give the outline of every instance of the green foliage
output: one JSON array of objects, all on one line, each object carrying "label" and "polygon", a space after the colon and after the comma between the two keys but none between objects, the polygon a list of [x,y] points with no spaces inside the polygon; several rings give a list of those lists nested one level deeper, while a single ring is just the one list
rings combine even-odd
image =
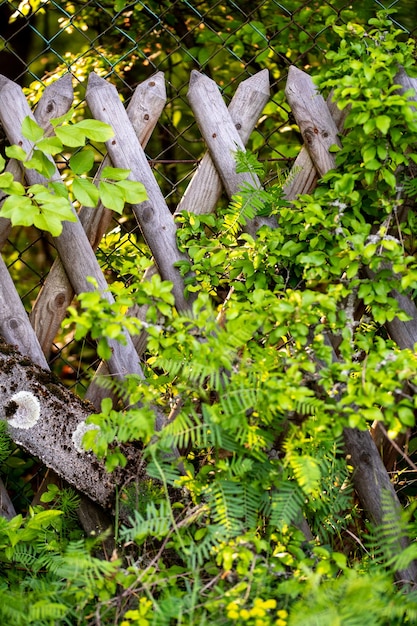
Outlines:
[{"label": "green foliage", "polygon": [[58,178],[58,172],[52,157],[65,151],[69,148],[77,148],[85,145],[87,139],[91,142],[104,142],[114,135],[111,127],[102,122],[94,120],[84,120],[70,124],[73,110],[64,116],[51,121],[55,132],[53,137],[46,136],[42,128],[29,116],[24,119],[22,126],[22,135],[33,144],[28,155],[21,146],[12,145],[6,148],[6,155],[19,161],[24,169],[35,170],[44,180],[44,184],[33,184],[26,187],[20,182],[15,180],[10,172],[4,171],[6,161],[0,156],[0,188],[7,196],[1,207],[0,216],[11,220],[12,225],[33,226],[57,236],[61,234],[63,221],[75,222],[77,218],[72,203],[76,201],[85,206],[96,207],[99,201],[107,208],[122,214],[125,203],[140,203],[147,198],[143,185],[138,182],[127,180],[130,172],[119,168],[105,167],[101,173],[98,188],[86,175],[94,167],[94,155],[91,149],[87,148],[72,155],[69,161],[71,176],[68,186]]},{"label": "green foliage", "polygon": [[[348,110],[347,133],[336,156],[338,169],[327,174],[312,195],[301,196],[289,206],[279,184],[262,191],[247,186],[218,215],[180,215],[177,241],[189,259],[178,264],[196,298],[189,311],[176,312],[170,284],[157,277],[142,282],[146,258],[136,270],[123,253],[116,256],[114,271],[121,277],[110,286],[116,305],[97,292],[79,295],[80,307],[70,309],[69,323],[76,325],[76,338],[89,335],[99,340],[99,355],[109,357],[108,339],[123,341],[127,332],[148,334],[143,366],[146,380],[130,375],[121,383],[107,382],[122,398],[116,406],[108,399],[89,421],[101,427],[84,435],[84,446],[106,462],[108,472],[127,463],[125,443],[137,448],[145,461],[148,480],[126,487],[117,502],[122,525],[117,530],[117,549],[111,562],[94,559],[88,543],[68,537],[57,511],[34,511],[25,522],[21,517],[0,524],[0,558],[9,566],[13,561],[24,567],[24,574],[5,568],[3,618],[21,622],[20,606],[34,623],[48,622],[141,624],[247,624],[251,626],[401,624],[414,623],[417,618],[417,592],[394,585],[395,576],[416,557],[414,504],[411,497],[402,520],[386,494],[381,494],[386,519],[375,529],[357,509],[343,443],[344,428],[368,428],[375,420],[383,422],[392,436],[415,426],[417,357],[413,349],[401,349],[384,329],[387,321],[408,319],[393,294],[412,296],[416,288],[417,267],[413,249],[414,205],[404,223],[398,219],[399,208],[405,208],[404,190],[414,194],[409,166],[413,167],[417,113],[394,85],[398,63],[410,70],[415,50],[382,14],[366,28],[350,23],[334,29],[341,42],[316,80],[321,88],[332,90],[340,108]],[[278,228],[262,228],[255,239],[241,230],[258,214],[277,216]],[[268,33],[263,24],[254,21],[242,28],[242,39],[261,47]],[[253,156],[237,152],[238,167],[262,177],[262,169]],[[72,511],[72,500],[50,488],[43,500],[55,500]],[[89,155],[73,159],[73,167],[81,173],[93,163]],[[112,231],[108,239],[128,251],[131,244]],[[155,431],[155,407],[166,416],[165,426]],[[140,319],[125,314],[140,307],[148,309]],[[298,17],[303,24],[313,14],[307,6]],[[414,542],[404,550],[400,539],[408,535]],[[125,181],[124,173],[111,173],[116,184]],[[327,4],[321,16],[332,21]]]}]

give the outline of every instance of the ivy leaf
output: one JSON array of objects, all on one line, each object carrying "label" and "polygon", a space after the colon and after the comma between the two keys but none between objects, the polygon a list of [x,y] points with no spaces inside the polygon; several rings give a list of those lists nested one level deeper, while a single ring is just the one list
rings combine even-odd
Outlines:
[{"label": "ivy leaf", "polygon": [[385,115],[380,115],[375,118],[375,123],[377,128],[385,135],[386,135],[390,127],[391,123],[391,119],[389,116]]},{"label": "ivy leaf", "polygon": [[21,146],[13,145],[12,146],[6,147],[5,152],[8,157],[11,158],[24,162],[26,160],[27,156],[26,152],[25,152]]},{"label": "ivy leaf", "polygon": [[25,167],[28,169],[34,169],[39,173],[46,178],[51,178],[55,172],[56,168],[55,164],[49,160],[47,156],[42,152],[38,150],[34,150],[32,157],[24,163]]},{"label": "ivy leaf", "polygon": [[8,194],[11,195],[18,195],[20,196],[25,194],[25,189],[23,185],[17,181],[15,181],[13,175],[9,172],[3,172],[0,176],[0,188]]},{"label": "ivy leaf", "polygon": [[26,196],[8,196],[3,203],[0,213],[2,217],[10,219],[13,226],[17,225],[26,226],[31,226],[33,223],[33,213],[34,207],[31,199]]},{"label": "ivy leaf", "polygon": [[90,181],[84,178],[75,178],[72,184],[72,189],[74,196],[78,201],[82,205],[89,207],[96,207],[98,203],[99,199],[99,191],[95,185]]}]

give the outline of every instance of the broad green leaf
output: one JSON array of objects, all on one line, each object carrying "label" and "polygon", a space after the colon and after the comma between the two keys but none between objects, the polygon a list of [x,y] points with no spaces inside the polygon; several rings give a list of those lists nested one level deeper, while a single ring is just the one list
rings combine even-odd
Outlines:
[{"label": "broad green leaf", "polygon": [[81,205],[89,207],[96,207],[98,203],[99,199],[99,191],[95,185],[90,181],[84,178],[75,178],[72,184],[72,189],[74,196]]},{"label": "broad green leaf", "polygon": [[111,126],[103,122],[92,119],[87,120],[83,120],[77,123],[76,127],[82,130],[85,136],[89,138],[90,140],[98,142],[105,142],[114,136],[114,132]]},{"label": "broad green leaf", "polygon": [[82,150],[71,156],[70,161],[70,168],[76,175],[80,175],[86,173],[90,171],[94,164],[94,153],[92,149],[88,148]]},{"label": "broad green leaf", "polygon": [[55,129],[56,134],[65,146],[73,147],[77,147],[84,146],[86,137],[86,134],[76,125],[66,125],[64,126],[60,126]]},{"label": "broad green leaf", "polygon": [[116,183],[116,185],[122,192],[124,196],[126,202],[133,204],[139,204],[147,200],[148,196],[145,188],[143,184],[135,181],[125,180]]},{"label": "broad green leaf", "polygon": [[54,136],[55,137],[48,137],[40,140],[37,144],[38,149],[46,154],[54,155],[60,153],[63,149],[63,145],[61,141],[58,137]]},{"label": "broad green leaf", "polygon": [[8,157],[16,159],[22,162],[26,160],[27,156],[26,152],[24,151],[22,147],[15,145],[11,145],[13,146],[6,147],[5,152]]},{"label": "broad green leaf", "polygon": [[68,191],[66,185],[61,181],[55,181],[53,182],[49,182],[49,187],[53,193],[54,193],[58,196],[59,196],[68,200]]},{"label": "broad green leaf", "polygon": [[54,174],[56,170],[55,163],[49,160],[47,156],[41,152],[39,150],[35,149],[31,158],[24,163],[25,167],[28,169],[34,169],[39,173],[46,178],[51,178]]},{"label": "broad green leaf", "polygon": [[100,198],[104,206],[109,209],[113,210],[121,214],[123,210],[125,202],[123,192],[114,184],[109,183],[102,181],[99,184],[99,192]]},{"label": "broad green leaf", "polygon": [[7,194],[11,195],[15,194],[20,196],[25,194],[25,189],[23,185],[19,182],[14,180],[13,175],[9,172],[3,172],[0,176],[0,189],[3,189]]},{"label": "broad green leaf", "polygon": [[373,145],[366,144],[362,149],[361,151],[363,160],[365,164],[370,161],[373,160],[376,154],[376,146],[372,144]]},{"label": "broad green leaf", "polygon": [[44,134],[44,130],[38,125],[36,121],[29,116],[26,116],[22,123],[22,133],[25,138],[34,143],[38,141],[42,138]]},{"label": "broad green leaf", "polygon": [[112,181],[121,181],[127,179],[131,171],[127,169],[117,168],[108,166],[104,167],[101,173],[101,179],[108,179]]},{"label": "broad green leaf", "polygon": [[26,196],[8,196],[4,202],[0,211],[0,215],[11,220],[13,226],[17,225],[26,226],[31,226],[34,222],[34,212],[37,211],[37,207],[33,204],[31,199]]},{"label": "broad green leaf", "polygon": [[0,155],[0,171],[1,173],[4,169],[6,164],[6,162],[2,155]]},{"label": "broad green leaf", "polygon": [[375,118],[375,123],[377,128],[385,135],[386,135],[390,127],[391,122],[391,118],[387,115],[380,115]]},{"label": "broad green leaf", "polygon": [[55,128],[58,126],[70,121],[72,118],[74,114],[74,109],[72,106],[68,111],[68,112],[59,117],[55,118],[50,121],[52,126]]}]

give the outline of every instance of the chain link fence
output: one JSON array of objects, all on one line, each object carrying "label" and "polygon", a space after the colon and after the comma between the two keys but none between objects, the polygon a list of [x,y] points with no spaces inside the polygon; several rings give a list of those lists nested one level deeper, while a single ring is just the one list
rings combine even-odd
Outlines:
[{"label": "chain link fence", "polygon": [[[338,44],[331,26],[352,21],[364,23],[382,8],[396,9],[391,18],[407,37],[417,34],[417,4],[412,0],[379,1],[303,0],[209,0],[204,2],[196,0],[152,1],[130,3],[123,0],[77,0],[58,2],[47,0],[0,1],[0,73],[20,84],[24,89],[30,105],[35,106],[44,87],[69,71],[73,75],[75,115],[88,116],[84,98],[86,81],[91,70],[111,81],[127,105],[136,85],[158,71],[164,71],[167,91],[167,103],[146,149],[147,156],[170,209],[174,211],[206,149],[187,101],[187,90],[191,70],[198,69],[215,80],[228,104],[240,82],[266,67],[270,71],[271,97],[248,145],[267,166],[268,178],[272,179],[290,167],[300,147],[300,137],[285,100],[284,87],[289,65],[293,64],[313,75],[326,61],[326,52]],[[50,239],[34,229],[16,228],[2,251],[28,312],[56,256]],[[56,339],[50,355],[51,367],[63,382],[82,395],[98,363],[93,342],[75,343],[72,332],[64,331]],[[119,235],[111,239],[111,246],[103,244],[98,252],[99,258],[110,279],[117,269],[116,255],[128,243],[131,256],[144,254],[141,236],[136,223],[126,216],[114,222],[113,227]],[[29,481],[18,481],[15,486],[17,500],[27,497],[38,471],[28,471],[27,461],[17,456],[13,463],[21,466],[21,475],[29,476]]]}]

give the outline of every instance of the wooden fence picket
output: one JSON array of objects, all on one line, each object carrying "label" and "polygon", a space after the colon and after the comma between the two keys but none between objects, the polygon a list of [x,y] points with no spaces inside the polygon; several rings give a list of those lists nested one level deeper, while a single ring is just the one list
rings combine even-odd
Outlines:
[{"label": "wooden fence picket", "polygon": [[[66,313],[67,309],[74,297],[74,291],[65,271],[62,261],[59,256],[53,264],[44,284],[40,291],[30,314],[30,318],[35,330],[44,353],[48,354]],[[166,95],[163,72],[159,72],[154,76],[138,85],[127,108],[127,114],[141,144],[145,147],[162,111],[166,101]],[[89,240],[93,250],[97,248],[112,219],[112,212],[100,203],[97,208],[81,207],[78,215]],[[110,158],[106,156],[95,180],[98,185],[101,168],[111,164]]]}]

